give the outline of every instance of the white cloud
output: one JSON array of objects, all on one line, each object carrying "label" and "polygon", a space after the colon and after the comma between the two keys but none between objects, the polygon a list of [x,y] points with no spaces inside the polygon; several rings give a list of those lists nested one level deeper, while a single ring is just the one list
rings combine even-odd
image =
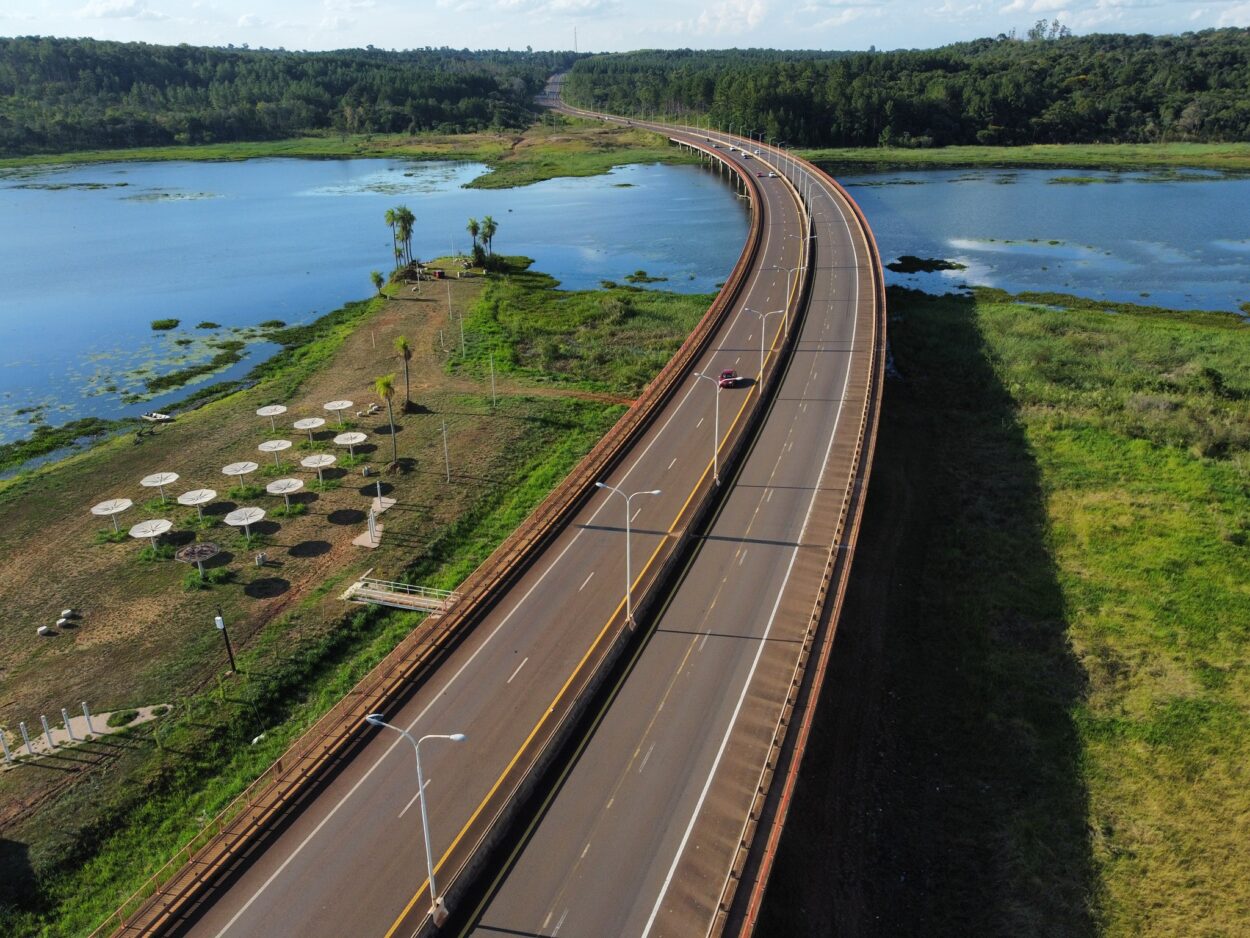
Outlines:
[{"label": "white cloud", "polygon": [[1250,2],[1242,2],[1223,10],[1217,19],[1217,25],[1222,27],[1243,26],[1250,25]]},{"label": "white cloud", "polygon": [[941,6],[927,11],[930,15],[944,18],[955,17],[964,17],[982,12],[983,4],[979,2],[974,2],[959,4],[951,0],[944,0]]},{"label": "white cloud", "polygon": [[83,18],[102,19],[162,20],[169,18],[164,14],[147,8],[147,0],[92,0],[88,4],[76,12],[76,16]]},{"label": "white cloud", "polygon": [[1061,13],[1060,19],[1069,14],[1069,9],[1072,0],[1013,0],[1013,2],[1001,8],[1000,13],[1028,12],[1033,13]]},{"label": "white cloud", "polygon": [[859,7],[847,7],[832,16],[824,18],[816,23],[813,28],[819,30],[841,27],[860,19],[870,12],[867,8]]},{"label": "white cloud", "polygon": [[[493,6],[496,12],[502,15],[523,15],[527,17],[582,17],[609,13],[619,6],[619,0],[494,0]],[[443,0],[439,0],[440,7]]]},{"label": "white cloud", "polygon": [[715,7],[703,9],[695,19],[691,28],[693,32],[702,35],[714,35],[739,34],[756,28],[765,18],[768,12],[768,0],[728,0]]},{"label": "white cloud", "polygon": [[349,29],[356,24],[356,20],[351,17],[336,15],[323,17],[319,24],[319,29],[327,31],[340,31]]},{"label": "white cloud", "polygon": [[567,47],[576,25],[581,48],[591,51],[620,51],[632,48],[693,46],[703,48],[754,46],[778,48],[928,48],[1008,31],[1025,32],[1037,19],[1057,19],[1078,33],[1098,30],[1164,34],[1224,26],[1250,26],[1250,0],[787,0],[423,0],[89,0],[0,0],[0,22],[9,34],[90,35],[100,38],[168,43],[223,44],[230,42],[319,49],[374,43],[379,46],[470,45],[479,48]]}]

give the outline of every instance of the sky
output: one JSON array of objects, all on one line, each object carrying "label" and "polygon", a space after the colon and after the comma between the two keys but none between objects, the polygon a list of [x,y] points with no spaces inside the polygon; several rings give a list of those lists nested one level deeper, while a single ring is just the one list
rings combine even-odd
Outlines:
[{"label": "sky", "polygon": [[1037,19],[1058,19],[1079,35],[1093,32],[1174,33],[1224,26],[1250,26],[1250,0],[861,0],[0,0],[0,36],[51,35],[160,43],[321,50],[372,45],[385,49],[448,46],[457,48],[572,49],[583,51],[621,51],[644,48],[732,48],[757,47],[843,50],[924,48],[1016,30],[1021,36]]}]

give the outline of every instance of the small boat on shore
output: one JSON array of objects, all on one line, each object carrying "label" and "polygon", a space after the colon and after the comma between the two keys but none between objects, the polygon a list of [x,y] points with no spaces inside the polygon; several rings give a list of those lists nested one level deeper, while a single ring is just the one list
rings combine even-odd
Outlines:
[{"label": "small boat on shore", "polygon": [[174,416],[158,412],[148,412],[141,415],[143,420],[155,423],[167,422],[174,421]]}]

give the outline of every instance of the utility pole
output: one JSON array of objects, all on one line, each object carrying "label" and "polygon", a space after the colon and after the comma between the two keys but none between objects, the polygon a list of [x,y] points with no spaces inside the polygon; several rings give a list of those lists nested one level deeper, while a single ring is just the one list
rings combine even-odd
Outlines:
[{"label": "utility pole", "polygon": [[232,647],[220,607],[219,606],[214,620],[216,628],[221,632],[228,655],[231,674],[237,671],[235,660]]}]

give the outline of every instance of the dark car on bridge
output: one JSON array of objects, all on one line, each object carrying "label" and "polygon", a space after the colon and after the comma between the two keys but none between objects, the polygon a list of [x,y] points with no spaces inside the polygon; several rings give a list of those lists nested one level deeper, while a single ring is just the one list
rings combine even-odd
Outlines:
[{"label": "dark car on bridge", "polygon": [[722,388],[731,388],[736,387],[739,379],[735,370],[731,369],[726,369],[721,372],[718,381],[718,386]]}]

